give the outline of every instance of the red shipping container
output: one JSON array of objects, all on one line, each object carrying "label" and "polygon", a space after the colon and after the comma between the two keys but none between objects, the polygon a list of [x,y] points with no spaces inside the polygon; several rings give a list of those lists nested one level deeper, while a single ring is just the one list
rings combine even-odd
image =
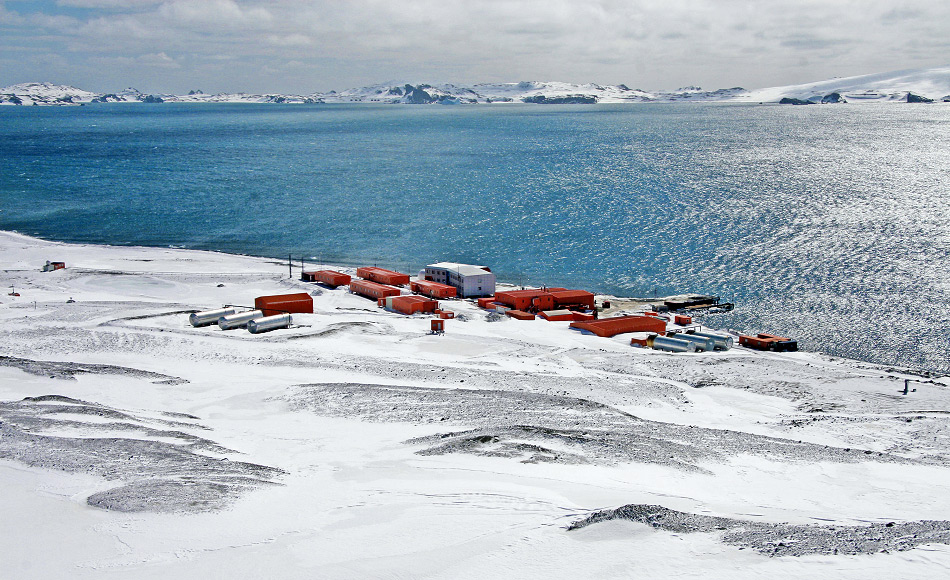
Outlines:
[{"label": "red shipping container", "polygon": [[386,298],[386,307],[397,312],[409,315],[417,313],[433,313],[438,307],[438,302],[421,296],[392,296]]},{"label": "red shipping container", "polygon": [[518,310],[509,310],[504,313],[508,316],[514,318],[518,320],[533,320],[536,318],[535,314],[522,311]]},{"label": "red shipping container", "polygon": [[490,303],[494,302],[494,297],[487,297],[477,298],[476,302],[479,307],[484,309],[489,307]]},{"label": "red shipping container", "polygon": [[349,275],[330,270],[318,270],[320,271],[306,272],[303,273],[303,279],[306,281],[321,283],[328,286],[336,287],[350,284],[351,278]]},{"label": "red shipping container", "polygon": [[357,269],[357,276],[361,278],[382,284],[397,286],[409,284],[410,280],[410,275],[394,271],[376,267],[361,267]]},{"label": "red shipping container", "polygon": [[255,309],[261,310],[264,316],[270,316],[287,313],[313,313],[313,299],[308,293],[296,293],[294,294],[263,296],[255,298]]},{"label": "red shipping container", "polygon": [[454,319],[455,315],[455,313],[451,311],[440,311],[438,314],[440,319]]},{"label": "red shipping container", "polygon": [[595,298],[593,293],[582,290],[552,290],[549,291],[554,301],[554,306],[558,308],[576,306],[592,310],[595,308]]},{"label": "red shipping container", "polygon": [[352,280],[349,285],[350,292],[369,298],[376,299],[385,298],[391,296],[398,296],[402,292],[397,288],[364,280]]},{"label": "red shipping container", "polygon": [[623,316],[590,321],[571,322],[570,327],[591,332],[602,337],[611,337],[619,334],[633,332],[647,332],[666,333],[666,322],[650,316]]},{"label": "red shipping container", "polygon": [[692,317],[688,316],[680,315],[674,315],[674,320],[675,324],[680,325],[688,325],[692,323]]},{"label": "red shipping container", "polygon": [[559,288],[539,289],[514,290],[495,293],[495,301],[503,304],[513,309],[526,311],[532,308],[532,301],[537,297],[548,294],[552,292],[564,291],[564,288]]},{"label": "red shipping container", "polygon": [[431,321],[430,328],[432,333],[440,333],[444,332],[444,319],[433,319]]},{"label": "red shipping container", "polygon": [[591,321],[597,318],[592,314],[568,310],[554,310],[550,311],[542,311],[538,315],[550,321]]},{"label": "red shipping container", "polygon": [[548,311],[542,311],[538,313],[539,316],[549,321],[574,321],[573,311],[568,310],[552,310]]},{"label": "red shipping container", "polygon": [[423,281],[414,281],[410,283],[410,287],[411,291],[431,297],[440,299],[455,298],[457,295],[457,290],[455,287],[435,282],[422,280]]}]

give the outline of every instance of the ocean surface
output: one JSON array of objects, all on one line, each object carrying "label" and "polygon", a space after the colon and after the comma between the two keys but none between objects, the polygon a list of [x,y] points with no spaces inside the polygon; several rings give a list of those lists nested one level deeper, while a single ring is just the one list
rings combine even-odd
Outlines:
[{"label": "ocean surface", "polygon": [[0,107],[0,228],[60,241],[182,247],[352,265],[375,264],[415,272],[427,263],[446,260],[489,265],[504,282],[574,287],[626,297],[708,292],[738,304],[735,312],[708,318],[709,324],[751,332],[772,332],[796,338],[803,348],[839,356],[950,373],[950,106],[904,104],[789,106],[684,103],[620,105],[395,106],[391,105],[108,104],[79,107]]}]

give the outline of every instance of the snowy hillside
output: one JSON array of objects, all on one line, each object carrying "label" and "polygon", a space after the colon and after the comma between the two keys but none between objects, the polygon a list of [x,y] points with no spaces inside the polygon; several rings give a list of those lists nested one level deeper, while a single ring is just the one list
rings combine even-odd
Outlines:
[{"label": "snowy hillside", "polygon": [[[350,292],[290,278],[285,264],[269,259],[174,249],[61,244],[0,231],[6,290],[0,296],[0,556],[2,579],[203,578],[359,579],[414,578],[445,580],[512,578],[523,580],[656,578],[666,580],[937,579],[950,568],[950,378],[803,352],[770,352],[747,349],[675,353],[633,347],[629,333],[607,338],[569,328],[568,321],[518,320],[483,310],[470,300],[443,300],[445,334],[430,334],[432,316],[398,314]],[[310,294],[314,312],[292,314],[293,326],[263,334],[189,324],[190,313],[289,292]],[[641,312],[648,305],[614,298],[604,317]],[[718,328],[715,313],[692,320],[707,329]],[[42,272],[46,260],[63,260],[66,268]]]},{"label": "snowy hillside", "polygon": [[838,93],[848,103],[865,102],[884,102],[888,101],[907,102],[908,93],[936,101],[950,101],[950,66],[934,68],[906,70],[833,79],[806,84],[757,89],[738,96],[735,100],[753,102],[778,102],[782,99],[819,100],[827,95]]},{"label": "snowy hillside", "polygon": [[907,102],[950,101],[950,66],[831,79],[805,84],[749,90],[737,87],[710,91],[693,86],[670,90],[647,91],[622,84],[610,85],[528,81],[513,83],[484,83],[469,85],[412,83],[392,81],[365,87],[305,95],[237,93],[206,94],[200,91],[192,91],[184,95],[148,95],[131,88],[117,93],[94,93],[73,87],[43,83],[26,83],[0,88],[0,105],[65,105],[98,102],[282,103],[289,104],[338,103],[445,104],[508,103],[571,104],[669,102],[751,102],[774,103],[785,101],[800,104],[823,102]]}]

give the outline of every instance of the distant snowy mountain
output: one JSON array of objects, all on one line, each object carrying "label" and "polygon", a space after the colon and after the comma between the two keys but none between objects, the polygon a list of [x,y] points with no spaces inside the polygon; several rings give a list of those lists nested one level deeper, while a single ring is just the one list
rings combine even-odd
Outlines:
[{"label": "distant snowy mountain", "polygon": [[950,102],[950,66],[936,68],[905,70],[833,79],[806,84],[759,89],[737,96],[735,100],[749,102],[779,102],[783,99],[811,102],[820,101],[827,96],[837,94],[845,101],[851,103],[892,101],[903,102],[914,101],[916,96],[928,100]]},{"label": "distant snowy mountain", "polygon": [[689,87],[672,91],[650,92],[621,85],[578,84],[558,82],[525,82],[515,83],[486,83],[467,86],[448,84],[430,85],[392,82],[338,92],[319,93],[312,96],[327,102],[365,102],[423,104],[439,103],[444,104],[504,103],[578,104],[673,101],[681,100],[716,101],[726,100],[747,92],[742,88],[725,89],[714,91],[703,91],[697,87]]},{"label": "distant snowy mountain", "polygon": [[0,104],[27,105],[67,105],[90,101],[99,95],[69,86],[57,85],[50,83],[22,83],[0,89]]},{"label": "distant snowy mountain", "polygon": [[274,103],[358,103],[437,104],[514,103],[565,104],[676,102],[749,102],[806,104],[817,103],[908,102],[950,101],[950,66],[840,78],[806,84],[751,90],[734,88],[705,91],[698,87],[690,86],[670,91],[647,91],[620,85],[579,84],[555,82],[484,83],[469,86],[450,84],[416,84],[405,82],[389,82],[365,87],[305,95],[231,93],[205,94],[200,91],[192,91],[185,95],[146,95],[132,88],[116,93],[94,93],[73,87],[43,83],[26,83],[0,88],[0,105],[70,105],[105,102]]}]

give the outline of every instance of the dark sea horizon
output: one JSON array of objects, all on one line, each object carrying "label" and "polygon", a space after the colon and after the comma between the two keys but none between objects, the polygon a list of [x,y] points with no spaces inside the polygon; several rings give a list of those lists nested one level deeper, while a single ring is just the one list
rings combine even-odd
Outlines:
[{"label": "dark sea horizon", "polygon": [[446,261],[485,264],[507,283],[574,287],[617,296],[670,295],[691,292],[714,294],[738,305],[733,312],[708,317],[709,325],[749,332],[771,332],[796,338],[805,350],[941,373],[950,372],[950,106],[897,104],[795,106],[677,103],[673,104],[412,106],[389,105],[97,104],[81,107],[0,107],[0,228],[56,241],[186,248],[349,265],[376,264],[414,273],[427,263]]}]

